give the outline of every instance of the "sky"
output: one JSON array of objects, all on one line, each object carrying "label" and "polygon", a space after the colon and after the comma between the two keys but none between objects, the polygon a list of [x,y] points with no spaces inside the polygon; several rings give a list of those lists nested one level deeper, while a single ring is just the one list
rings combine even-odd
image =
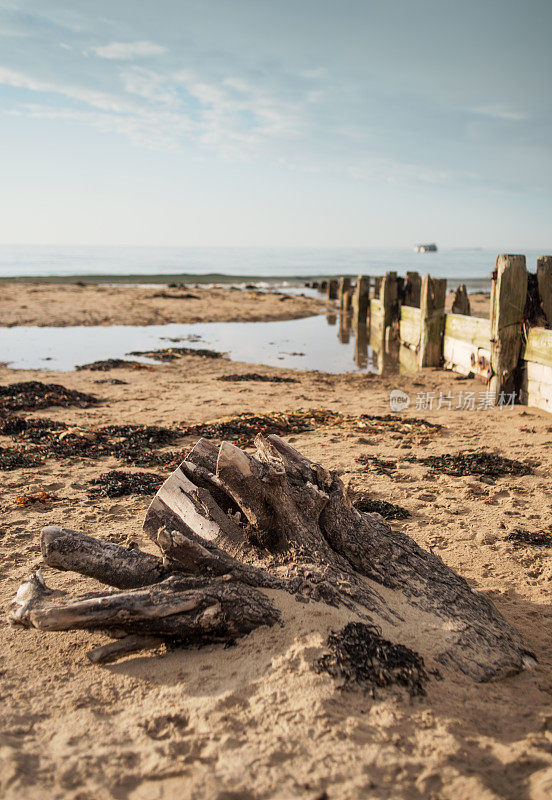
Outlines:
[{"label": "sky", "polygon": [[400,247],[433,240],[444,246],[481,246],[516,252],[532,248],[552,250],[552,91],[552,0],[182,0],[0,0],[0,243],[206,246]]}]

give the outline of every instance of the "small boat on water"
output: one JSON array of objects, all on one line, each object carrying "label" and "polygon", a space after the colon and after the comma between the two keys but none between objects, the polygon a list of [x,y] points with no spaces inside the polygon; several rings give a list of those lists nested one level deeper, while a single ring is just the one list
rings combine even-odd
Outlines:
[{"label": "small boat on water", "polygon": [[414,251],[420,253],[433,252],[437,252],[437,245],[434,243],[429,243],[427,244],[418,244],[414,246]]}]

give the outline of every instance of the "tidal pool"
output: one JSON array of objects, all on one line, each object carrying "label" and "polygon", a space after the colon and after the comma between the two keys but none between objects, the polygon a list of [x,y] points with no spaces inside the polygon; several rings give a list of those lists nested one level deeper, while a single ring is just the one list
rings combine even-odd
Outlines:
[{"label": "tidal pool", "polygon": [[109,358],[126,358],[152,364],[151,359],[128,355],[132,351],[149,351],[173,346],[184,346],[196,349],[212,349],[225,353],[233,361],[303,370],[315,370],[332,373],[355,371],[379,372],[377,355],[368,344],[365,326],[357,335],[346,320],[333,315],[321,315],[296,320],[264,322],[238,322],[179,324],[152,326],[14,327],[0,329],[0,360],[12,368],[69,371],[82,364]]}]

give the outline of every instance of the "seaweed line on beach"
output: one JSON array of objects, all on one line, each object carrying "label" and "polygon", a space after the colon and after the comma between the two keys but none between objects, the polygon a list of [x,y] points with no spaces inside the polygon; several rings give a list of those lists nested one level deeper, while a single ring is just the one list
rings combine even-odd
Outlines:
[{"label": "seaweed line on beach", "polygon": [[274,412],[263,414],[246,413],[223,418],[202,424],[170,428],[142,425],[110,425],[88,428],[43,418],[9,416],[0,421],[0,434],[10,437],[17,442],[26,442],[36,445],[35,451],[27,451],[27,458],[47,456],[57,458],[98,458],[111,456],[139,467],[163,466],[176,467],[184,457],[186,449],[171,451],[155,452],[185,437],[203,437],[231,441],[240,446],[251,446],[259,433],[266,435],[273,433],[281,435],[311,431],[319,427],[327,427],[346,430],[405,433],[420,431],[424,436],[430,431],[436,433],[440,428],[422,420],[403,420],[395,416],[345,415],[335,411],[320,409],[301,409],[293,412]]},{"label": "seaweed line on beach", "polygon": [[298,379],[289,377],[267,375],[256,373],[244,373],[242,374],[231,374],[219,376],[216,380],[226,382],[239,382],[246,381],[280,383],[299,383]]},{"label": "seaweed line on beach", "polygon": [[256,435],[260,433],[266,435],[272,433],[281,435],[306,432],[319,427],[329,427],[373,433],[393,432],[403,434],[419,433],[425,435],[438,433],[442,426],[416,418],[401,418],[394,415],[386,415],[382,416],[363,414],[356,416],[325,409],[300,409],[290,412],[273,412],[265,414],[246,413],[216,420],[212,422],[182,428],[184,435],[197,435],[220,440],[225,439],[234,442],[242,447],[251,446]]}]

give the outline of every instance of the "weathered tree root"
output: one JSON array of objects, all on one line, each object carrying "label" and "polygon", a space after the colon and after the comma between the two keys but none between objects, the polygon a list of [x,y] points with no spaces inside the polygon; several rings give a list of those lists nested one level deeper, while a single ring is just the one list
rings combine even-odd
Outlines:
[{"label": "weathered tree root", "polygon": [[219,446],[202,438],[159,490],[146,515],[144,530],[162,552],[162,558],[108,543],[60,527],[45,528],[42,535],[42,552],[47,565],[73,570],[125,591],[81,598],[71,602],[48,602],[48,592],[39,572],[23,583],[9,613],[11,622],[45,630],[92,629],[105,631],[118,640],[93,651],[89,656],[95,663],[171,641],[195,644],[232,641],[262,625],[273,625],[281,616],[265,589],[289,591],[299,599],[344,605],[391,632],[407,623],[424,633],[430,657],[442,665],[453,666],[480,682],[516,672],[529,663],[531,655],[516,631],[511,628],[486,597],[478,593],[438,558],[379,520],[352,507],[337,476],[304,457],[281,438],[274,436],[256,438],[256,452],[253,457],[226,441]]}]

